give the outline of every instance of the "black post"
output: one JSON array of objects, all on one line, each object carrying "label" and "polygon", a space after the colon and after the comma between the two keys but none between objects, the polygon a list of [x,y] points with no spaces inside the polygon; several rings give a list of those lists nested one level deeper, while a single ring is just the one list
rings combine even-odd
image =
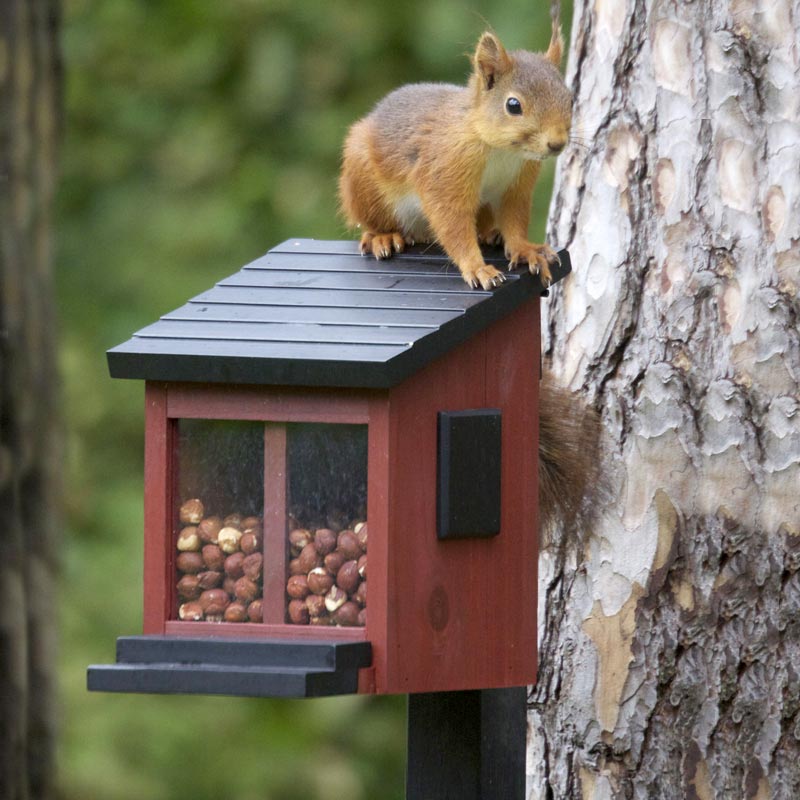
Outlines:
[{"label": "black post", "polygon": [[525,686],[508,689],[501,689],[415,694],[409,696],[408,713],[408,756],[406,800],[524,800],[526,732],[527,728]]}]

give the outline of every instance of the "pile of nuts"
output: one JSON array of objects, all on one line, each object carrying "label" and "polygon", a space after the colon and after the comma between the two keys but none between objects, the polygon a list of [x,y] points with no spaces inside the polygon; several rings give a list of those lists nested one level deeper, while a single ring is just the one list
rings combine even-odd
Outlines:
[{"label": "pile of nuts", "polygon": [[289,534],[289,545],[292,558],[289,564],[289,576],[286,589],[289,599],[287,609],[288,621],[293,624],[307,625],[365,626],[366,620],[367,522],[358,522],[350,528],[337,532],[327,528],[320,528],[313,532],[304,528],[294,528]]},{"label": "pile of nuts", "polygon": [[183,526],[178,535],[176,565],[180,577],[177,584],[178,604],[178,616],[181,620],[225,622],[262,622],[263,549],[262,518],[232,513],[222,518],[218,516],[205,516],[205,506],[199,498],[186,500],[180,507],[180,521]]}]

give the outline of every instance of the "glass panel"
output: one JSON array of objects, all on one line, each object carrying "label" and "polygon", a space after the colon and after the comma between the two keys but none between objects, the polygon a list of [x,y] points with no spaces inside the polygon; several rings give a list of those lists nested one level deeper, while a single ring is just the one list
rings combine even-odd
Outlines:
[{"label": "glass panel", "polygon": [[237,622],[260,622],[262,613],[263,560],[264,426],[260,423],[212,420],[178,420],[176,524],[175,529],[177,599],[175,613],[176,619]]},{"label": "glass panel", "polygon": [[286,621],[292,624],[331,626],[362,626],[366,625],[367,495],[367,425],[303,424],[287,424],[287,535],[288,565],[286,580]]}]

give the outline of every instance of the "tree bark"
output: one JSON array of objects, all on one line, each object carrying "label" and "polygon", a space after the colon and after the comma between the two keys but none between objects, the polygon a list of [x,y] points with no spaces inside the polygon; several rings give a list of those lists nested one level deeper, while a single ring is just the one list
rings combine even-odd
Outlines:
[{"label": "tree bark", "polygon": [[58,607],[54,593],[60,523],[59,500],[60,437],[53,324],[54,318],[51,260],[51,228],[60,101],[60,70],[57,42],[57,3],[53,0],[4,0],[0,5],[0,520],[0,797],[10,800],[53,797],[54,785],[55,656],[54,645]]},{"label": "tree bark", "polygon": [[563,288],[553,290],[545,323],[545,350],[560,381],[581,392],[603,412],[605,467],[616,496],[596,530],[564,532],[574,546],[563,551],[553,548],[542,555],[540,680],[530,696],[529,798],[723,799],[800,797],[800,133],[800,4],[797,0],[576,0],[568,78],[575,91],[574,131],[582,138],[561,158],[550,219],[550,241],[570,249],[575,271]]}]

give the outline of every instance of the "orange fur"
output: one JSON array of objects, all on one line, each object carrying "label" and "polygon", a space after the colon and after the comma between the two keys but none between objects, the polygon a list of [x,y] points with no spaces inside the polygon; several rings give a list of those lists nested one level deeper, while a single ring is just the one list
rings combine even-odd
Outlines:
[{"label": "orange fur", "polygon": [[[571,119],[571,96],[553,62],[561,51],[553,42],[545,55],[521,51],[507,52],[493,33],[483,33],[473,57],[473,72],[467,87],[444,84],[418,84],[402,87],[384,98],[368,116],[354,124],[346,137],[340,183],[341,208],[349,224],[362,227],[361,250],[386,259],[413,241],[437,241],[458,266],[466,283],[488,289],[504,280],[501,271],[485,263],[478,243],[503,241],[511,268],[523,261],[548,284],[551,279],[549,266],[557,257],[551,247],[527,241],[531,194],[539,173],[541,159],[561,151],[567,141]],[[516,98],[520,113],[514,115],[507,106],[508,98]]]}]

